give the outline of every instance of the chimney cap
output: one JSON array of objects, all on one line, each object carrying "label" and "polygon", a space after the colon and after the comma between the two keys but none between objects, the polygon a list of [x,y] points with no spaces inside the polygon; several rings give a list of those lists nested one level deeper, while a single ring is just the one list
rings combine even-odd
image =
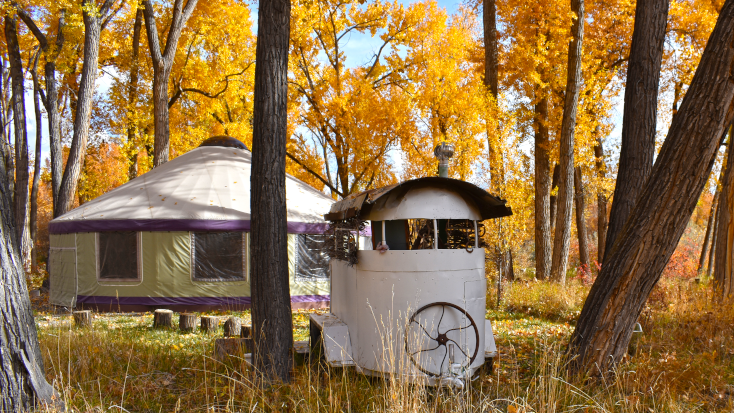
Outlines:
[{"label": "chimney cap", "polygon": [[440,163],[446,163],[454,154],[454,144],[444,141],[437,145],[434,151],[434,156],[438,159]]}]

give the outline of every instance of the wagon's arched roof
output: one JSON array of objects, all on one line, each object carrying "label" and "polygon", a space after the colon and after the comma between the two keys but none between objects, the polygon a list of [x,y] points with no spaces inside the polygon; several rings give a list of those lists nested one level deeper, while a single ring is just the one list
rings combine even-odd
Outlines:
[{"label": "wagon's arched roof", "polygon": [[373,219],[377,220],[388,219],[426,218],[442,219],[453,218],[482,220],[512,215],[511,209],[507,206],[505,201],[470,183],[460,180],[438,177],[424,177],[352,195],[332,205],[330,213],[325,215],[326,220],[335,221],[357,216],[363,219]]},{"label": "wagon's arched roof", "polygon": [[[230,231],[250,229],[250,186],[251,154],[248,150],[234,147],[212,146],[203,146],[190,151],[55,219],[50,224],[50,233],[61,233],[131,230],[140,231]],[[290,233],[322,233],[326,226],[323,215],[330,207],[334,200],[303,182],[287,174],[286,179],[286,196],[288,227]]]}]

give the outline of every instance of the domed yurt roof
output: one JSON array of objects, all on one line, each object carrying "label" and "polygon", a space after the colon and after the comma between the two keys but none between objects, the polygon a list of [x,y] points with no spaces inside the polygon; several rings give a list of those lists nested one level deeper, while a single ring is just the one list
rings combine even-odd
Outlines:
[{"label": "domed yurt roof", "polygon": [[[51,233],[120,231],[250,231],[250,193],[251,153],[245,145],[233,138],[225,137],[215,137],[207,140],[200,146],[53,220],[49,228]],[[333,199],[292,176],[286,175],[286,196],[288,233],[322,233],[326,225],[322,215],[330,209]]]}]

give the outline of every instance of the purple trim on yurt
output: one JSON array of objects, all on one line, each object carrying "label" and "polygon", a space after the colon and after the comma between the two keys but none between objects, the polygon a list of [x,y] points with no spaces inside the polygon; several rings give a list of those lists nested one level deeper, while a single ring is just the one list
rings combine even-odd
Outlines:
[{"label": "purple trim on yurt", "polygon": [[[120,220],[87,220],[53,221],[49,223],[49,233],[56,234],[91,232],[130,231],[145,231],[149,232],[160,231],[250,231],[250,220],[209,220],[161,219],[122,219]],[[308,234],[322,234],[328,229],[328,223],[287,222],[287,233]]]},{"label": "purple trim on yurt", "polygon": [[[76,303],[83,304],[114,305],[134,305],[157,306],[163,306],[184,305],[188,306],[203,305],[211,306],[244,305],[249,306],[251,303],[251,297],[127,297],[105,296],[87,296],[79,295]],[[296,296],[291,296],[291,302],[296,303],[330,301],[330,295],[300,295]]]}]

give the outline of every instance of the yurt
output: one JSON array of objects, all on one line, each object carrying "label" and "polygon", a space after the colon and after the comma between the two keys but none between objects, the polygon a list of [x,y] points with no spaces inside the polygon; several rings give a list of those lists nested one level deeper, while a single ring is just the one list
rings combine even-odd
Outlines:
[{"label": "yurt", "polygon": [[[228,136],[207,139],[202,145],[51,221],[49,265],[51,303],[58,306],[92,308],[102,311],[143,311],[155,308],[168,308],[176,310],[242,309],[250,306],[249,257],[251,152],[240,142]],[[318,308],[329,304],[328,257],[323,247],[327,225],[323,217],[334,201],[329,197],[288,174],[286,181],[288,252],[291,300],[293,308]]]}]

